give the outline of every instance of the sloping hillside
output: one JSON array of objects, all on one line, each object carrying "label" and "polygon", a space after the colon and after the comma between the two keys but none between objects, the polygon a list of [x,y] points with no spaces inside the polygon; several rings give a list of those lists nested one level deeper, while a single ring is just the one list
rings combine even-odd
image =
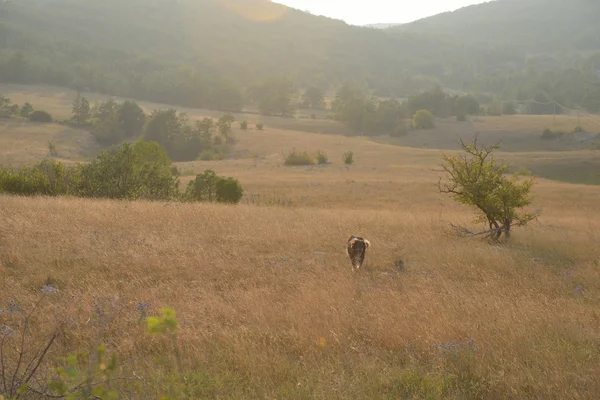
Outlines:
[{"label": "sloping hillside", "polygon": [[[158,102],[224,110],[238,110],[253,101],[253,89],[268,79],[285,77],[296,90],[313,85],[322,90],[333,89],[350,80],[363,84],[377,95],[403,97],[439,82],[456,90],[491,93],[507,99],[533,98],[541,89],[555,99],[552,87],[559,80],[572,92],[559,99],[572,107],[589,85],[577,74],[596,63],[596,59],[586,60],[580,52],[600,49],[600,32],[594,17],[600,14],[600,5],[592,1],[499,0],[387,29],[352,26],[340,21],[313,15],[265,0],[21,0],[0,2],[0,83],[46,83]],[[554,58],[525,58],[536,53],[552,53]]]},{"label": "sloping hillside", "polygon": [[447,12],[396,27],[390,29],[403,33],[408,32],[426,34],[456,42],[493,48],[504,47],[520,54],[536,54],[544,52],[554,53],[559,51],[580,50],[591,50],[596,51],[600,49],[600,26],[596,23],[600,12],[600,2],[587,0],[497,0],[462,8],[453,12]]}]

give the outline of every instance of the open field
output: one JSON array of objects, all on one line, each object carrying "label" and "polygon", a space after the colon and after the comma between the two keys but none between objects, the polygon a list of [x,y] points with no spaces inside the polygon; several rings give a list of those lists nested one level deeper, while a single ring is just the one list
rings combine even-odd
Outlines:
[{"label": "open field", "polygon": [[[240,179],[246,194],[238,206],[50,198],[23,198],[0,195],[0,326],[13,325],[39,299],[41,287],[50,283],[60,291],[45,298],[33,320],[38,335],[44,336],[60,323],[63,331],[44,366],[56,365],[60,356],[98,344],[98,320],[105,312],[115,316],[100,337],[109,351],[119,354],[119,376],[129,379],[113,383],[123,398],[248,398],[283,399],[409,398],[418,399],[600,399],[600,187],[538,179],[531,208],[541,210],[541,217],[527,227],[516,229],[510,243],[492,244],[483,240],[458,238],[446,221],[471,226],[471,211],[436,193],[437,167],[444,144],[456,139],[450,120],[439,148],[405,147],[358,137],[318,134],[279,126],[275,120],[262,131],[237,132],[236,157],[222,161],[178,163],[184,183],[206,168]],[[48,140],[56,143],[59,160],[86,161],[97,149],[88,133],[53,124],[40,125],[3,120],[0,125],[0,164],[33,163],[48,155]],[[566,174],[565,180],[599,176],[598,151],[543,151],[532,146],[528,150],[500,152],[498,158],[538,174]],[[173,343],[144,335],[141,316],[156,315],[162,306],[174,307],[180,327],[177,344],[182,354],[180,374],[172,361],[167,367],[154,361],[173,354]],[[345,240],[354,233],[371,240],[364,269],[354,275],[344,252]],[[292,149],[328,152],[331,166],[283,167],[283,153]],[[497,120],[485,119],[490,141],[508,129]],[[342,153],[354,150],[356,166],[342,166]],[[7,93],[15,102],[37,101]],[[513,149],[516,132],[505,138]],[[68,110],[70,99],[53,111]],[[55,92],[44,105],[54,104]]]}]

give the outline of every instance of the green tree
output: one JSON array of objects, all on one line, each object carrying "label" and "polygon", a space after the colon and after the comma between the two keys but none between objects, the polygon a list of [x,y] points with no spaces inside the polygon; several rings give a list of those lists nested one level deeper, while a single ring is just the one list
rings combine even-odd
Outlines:
[{"label": "green tree", "polygon": [[172,164],[165,150],[158,143],[139,140],[132,144],[128,143],[122,144],[119,148],[113,151],[104,151],[89,164],[83,167],[83,179],[84,183],[82,189],[83,195],[87,197],[93,197],[119,199],[137,199],[166,200],[175,197],[178,191],[178,179],[172,176]]},{"label": "green tree", "polygon": [[520,209],[531,204],[531,192],[534,182],[533,178],[521,181],[516,173],[511,177],[504,176],[508,167],[504,164],[497,164],[493,152],[498,149],[498,145],[487,147],[478,143],[476,138],[473,144],[467,144],[461,140],[461,145],[464,153],[453,156],[444,155],[442,167],[447,176],[444,183],[441,177],[438,183],[439,192],[451,195],[457,202],[474,207],[477,212],[476,222],[482,222],[488,224],[491,236],[497,240],[503,234],[509,238],[512,226],[523,226],[533,219],[536,215],[521,212]]},{"label": "green tree", "polygon": [[238,180],[231,177],[220,177],[217,181],[215,186],[216,192],[217,201],[223,203],[237,204],[243,196],[244,191],[241,185]]},{"label": "green tree", "polygon": [[286,78],[270,78],[263,83],[257,90],[258,105],[261,113],[267,115],[273,115],[288,116],[293,115],[293,109],[291,104],[292,96],[294,95],[295,91],[294,85],[292,81]]},{"label": "green tree", "polygon": [[465,94],[460,96],[456,100],[456,115],[478,115],[480,108],[480,104],[475,98],[475,97],[469,94]]},{"label": "green tree", "polygon": [[515,102],[511,101],[507,101],[503,103],[503,114],[508,115],[513,115],[517,114],[517,106]]},{"label": "green tree", "polygon": [[234,116],[230,114],[225,114],[218,120],[217,124],[219,131],[220,135],[225,139],[226,143],[230,143],[233,139],[232,134],[232,124],[235,120]]},{"label": "green tree", "polygon": [[27,118],[29,117],[34,110],[33,106],[30,103],[26,102],[21,109],[20,114],[22,117]]},{"label": "green tree", "polygon": [[84,97],[79,94],[74,101],[72,107],[72,117],[71,119],[75,124],[80,125],[86,124],[90,118],[91,112],[89,101]]},{"label": "green tree", "polygon": [[239,202],[243,195],[243,189],[238,180],[230,177],[219,177],[214,171],[207,169],[202,174],[198,174],[194,180],[189,182],[184,197],[189,201],[212,202],[230,203],[234,204]]},{"label": "green tree", "polygon": [[431,129],[435,128],[435,117],[430,111],[426,110],[419,110],[414,114],[413,121],[413,125],[415,129]]},{"label": "green tree", "polygon": [[116,116],[122,130],[127,138],[133,138],[141,136],[146,122],[146,115],[141,107],[134,101],[125,100],[121,105],[117,107]]},{"label": "green tree", "polygon": [[307,108],[318,109],[323,108],[324,104],[324,92],[320,88],[313,86],[309,86],[305,91],[303,95],[303,106]]}]

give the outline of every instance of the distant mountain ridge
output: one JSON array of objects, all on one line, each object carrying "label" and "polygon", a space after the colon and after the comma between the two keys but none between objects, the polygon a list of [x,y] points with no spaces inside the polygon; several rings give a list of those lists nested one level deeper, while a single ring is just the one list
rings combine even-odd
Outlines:
[{"label": "distant mountain ridge", "polygon": [[558,91],[564,92],[564,103],[574,102],[586,88],[580,76],[585,68],[600,67],[600,58],[593,58],[594,52],[600,52],[600,0],[498,0],[445,13],[404,24],[383,23],[360,27],[293,9],[265,0],[19,0],[0,3],[0,81],[18,83],[48,83],[79,88],[83,87],[99,92],[167,103],[222,109],[235,108],[252,99],[253,89],[265,80],[286,77],[297,90],[310,86],[333,90],[347,81],[354,81],[379,96],[403,97],[441,83],[458,91],[484,93],[509,99],[529,98],[543,91],[550,98]]}]

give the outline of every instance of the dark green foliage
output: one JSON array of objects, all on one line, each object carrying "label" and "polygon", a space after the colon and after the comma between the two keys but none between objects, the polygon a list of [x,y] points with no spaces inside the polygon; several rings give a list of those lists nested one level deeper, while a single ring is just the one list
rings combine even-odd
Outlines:
[{"label": "dark green foliage", "polygon": [[53,119],[51,115],[47,112],[42,110],[34,110],[29,116],[29,120],[32,122],[45,123],[49,123],[53,121]]},{"label": "dark green foliage", "polygon": [[397,126],[390,134],[390,136],[395,137],[402,137],[407,135],[408,134],[408,130],[406,126],[402,120]]},{"label": "dark green foliage", "polygon": [[458,114],[456,117],[457,121],[462,122],[468,121],[467,120],[467,118],[465,114]]},{"label": "dark green foliage", "polygon": [[18,170],[7,168],[0,168],[0,193],[7,193],[27,196],[40,195],[52,196],[67,195],[76,195],[80,193],[82,180],[81,179],[82,167],[72,167],[68,168],[58,161],[46,160],[31,167],[25,167]]},{"label": "dark green foliage", "polygon": [[89,101],[84,97],[79,94],[74,101],[72,107],[72,117],[71,119],[74,124],[79,125],[83,125],[87,123],[91,115],[91,111]]},{"label": "dark green foliage", "polygon": [[356,134],[365,134],[371,136],[385,134],[392,134],[398,127],[404,115],[404,110],[399,102],[394,99],[381,101],[367,95],[362,88],[353,84],[347,83],[337,91],[335,99],[332,104],[332,109],[334,113],[335,119],[343,122],[351,128]]},{"label": "dark green foliage", "polygon": [[349,151],[343,154],[343,161],[345,165],[353,165],[354,163],[354,153],[351,151]]},{"label": "dark green foliage", "polygon": [[480,109],[480,105],[476,98],[469,94],[465,94],[454,98],[450,98],[449,102],[455,101],[454,112],[456,116],[477,115]]},{"label": "dark green foliage", "polygon": [[263,84],[254,89],[253,96],[258,104],[261,113],[267,115],[290,116],[294,114],[294,111],[291,102],[292,98],[296,91],[296,90],[292,81],[286,78],[276,78],[274,77],[266,80]]},{"label": "dark green foliage", "polygon": [[29,103],[25,103],[21,109],[20,114],[21,117],[28,118],[34,110],[33,106]]},{"label": "dark green foliage", "polygon": [[413,127],[416,129],[431,129],[435,128],[435,117],[430,111],[426,110],[419,110],[414,114],[413,121]]},{"label": "dark green foliage", "polygon": [[573,133],[580,133],[585,132],[585,130],[581,125],[578,125],[573,129]]},{"label": "dark green foliage", "polygon": [[324,98],[325,98],[323,90],[319,88],[314,86],[310,86],[304,91],[302,105],[304,108],[317,109],[322,109],[324,105]]},{"label": "dark green foliage", "polygon": [[176,196],[178,184],[178,180],[172,174],[172,164],[165,151],[158,143],[138,140],[134,144],[124,143],[117,149],[113,151],[104,151],[89,164],[83,167],[83,181],[82,194],[86,197],[93,197],[117,199],[140,199],[163,200],[170,199]]},{"label": "dark green foliage", "polygon": [[195,179],[188,184],[184,197],[187,201],[211,202],[215,202],[236,204],[240,201],[243,195],[243,189],[240,184],[236,179],[229,177],[221,177],[211,170],[205,170],[203,174],[198,174]]},{"label": "dark green foliage", "polygon": [[315,161],[312,155],[305,151],[300,152],[294,149],[288,153],[285,157],[284,165],[289,166],[303,166],[314,165]]},{"label": "dark green foliage", "polygon": [[547,128],[542,132],[541,139],[546,140],[554,140],[562,138],[564,136],[564,132],[560,131],[554,131],[550,129]]},{"label": "dark green foliage", "polygon": [[517,106],[515,102],[511,101],[508,101],[503,103],[503,114],[508,115],[513,115],[517,114]]},{"label": "dark green foliage", "polygon": [[234,139],[232,135],[232,124],[235,120],[234,116],[230,114],[225,114],[218,120],[217,124],[219,131],[220,135],[224,138],[226,143],[233,143]]},{"label": "dark green foliage", "polygon": [[257,123],[256,126],[257,130],[261,131],[264,130],[264,123],[260,122],[262,123]]},{"label": "dark green foliage", "polygon": [[243,130],[247,130],[248,128],[248,121],[246,120],[244,120],[240,122],[240,129]]},{"label": "dark green foliage", "polygon": [[11,116],[11,105],[12,101],[10,99],[0,95],[0,117],[5,118],[7,118]]}]

